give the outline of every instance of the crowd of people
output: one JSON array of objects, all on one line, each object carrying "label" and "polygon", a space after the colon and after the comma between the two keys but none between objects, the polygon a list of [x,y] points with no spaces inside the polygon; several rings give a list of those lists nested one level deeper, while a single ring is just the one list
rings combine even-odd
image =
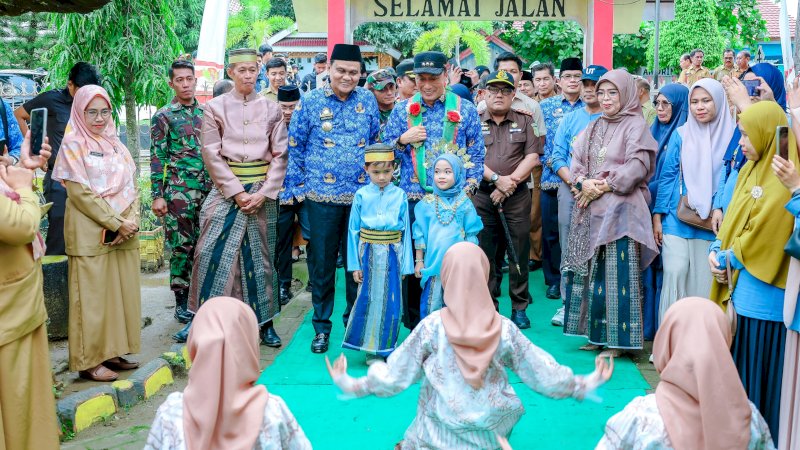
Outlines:
[{"label": "crowd of people", "polygon": [[[292,264],[306,251],[315,332],[310,351],[323,354],[329,350],[337,276],[345,276],[342,347],[362,352],[370,368],[366,377],[350,378],[343,355],[327,366],[335,385],[350,396],[391,396],[420,381],[420,410],[397,448],[501,448],[524,411],[508,382],[507,367],[532,389],[551,398],[583,398],[612,377],[615,358],[644,349],[644,341],[655,339],[651,360],[662,377],[655,394],[637,398],[609,421],[597,448],[791,449],[799,445],[800,309],[796,308],[800,286],[800,240],[793,225],[800,214],[800,89],[769,63],[749,64],[749,52],[724,51],[724,64],[712,72],[703,66],[703,50],[691,51],[679,78],[653,94],[648,80],[570,57],[525,68],[519,56],[504,52],[488,67],[464,70],[440,52],[428,51],[368,74],[358,45],[337,44],[330,55],[316,55],[313,72],[300,81],[286,58],[267,47],[229,51],[226,78],[214,85],[214,97],[202,106],[195,97],[196,77],[191,59],[174,60],[167,71],[174,98],[152,116],[151,178],[152,212],[163,218],[170,247],[169,282],[175,298],[174,318],[185,326],[173,338],[187,344],[193,364],[185,392],[172,394],[158,410],[146,448],[310,448],[310,443],[283,400],[257,385],[259,345],[283,346],[272,322],[292,297]],[[23,387],[0,376],[0,412],[21,408],[31,414],[0,414],[0,441],[7,448],[57,448],[42,294],[41,256],[49,253],[69,256],[69,367],[83,378],[106,382],[139,365],[127,355],[139,353],[141,309],[138,246],[139,201],[134,160],[117,136],[110,98],[95,67],[79,62],[71,71],[66,89],[45,92],[14,111],[3,104],[5,153],[0,168],[0,252],[13,261],[1,273],[0,375],[11,371],[28,381]],[[583,337],[581,350],[597,352],[595,372],[579,377],[521,334],[534,322],[562,327],[564,335]],[[526,311],[533,299],[530,272],[542,269],[545,297],[563,303],[553,318],[529,317]],[[38,152],[31,152],[26,122],[35,108],[47,108],[47,139]],[[47,242],[37,232],[42,209],[31,187],[35,169],[45,170],[44,196],[49,204]],[[501,281],[507,272],[511,317],[500,316]],[[399,340],[402,325],[412,333]]]}]

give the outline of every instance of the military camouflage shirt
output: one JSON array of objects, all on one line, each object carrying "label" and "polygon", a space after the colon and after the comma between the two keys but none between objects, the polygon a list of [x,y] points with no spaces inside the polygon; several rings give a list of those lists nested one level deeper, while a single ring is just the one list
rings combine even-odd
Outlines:
[{"label": "military camouflage shirt", "polygon": [[151,189],[153,198],[164,198],[165,185],[182,188],[209,191],[211,186],[211,180],[205,169],[201,154],[201,133],[203,117],[203,110],[196,100],[192,106],[184,106],[174,97],[172,102],[159,110],[151,119]]}]

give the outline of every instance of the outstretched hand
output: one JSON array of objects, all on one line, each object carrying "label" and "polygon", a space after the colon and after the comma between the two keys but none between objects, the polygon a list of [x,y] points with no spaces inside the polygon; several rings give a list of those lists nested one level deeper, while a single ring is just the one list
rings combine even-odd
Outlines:
[{"label": "outstretched hand", "polygon": [[332,366],[328,357],[328,356],[325,357],[326,365],[329,373],[334,382],[335,382],[343,376],[347,375],[347,362],[346,357],[342,353],[335,361]]},{"label": "outstretched hand", "polygon": [[604,356],[598,355],[595,360],[595,372],[599,375],[597,375],[600,382],[598,386],[608,381],[611,377],[613,373],[614,369],[614,357],[612,356],[609,357],[609,361],[607,364]]}]

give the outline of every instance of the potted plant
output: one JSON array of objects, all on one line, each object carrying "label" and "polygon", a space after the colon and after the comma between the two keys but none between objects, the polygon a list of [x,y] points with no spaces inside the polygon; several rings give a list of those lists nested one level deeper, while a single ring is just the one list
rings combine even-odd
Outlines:
[{"label": "potted plant", "polygon": [[140,177],[138,181],[138,185],[140,204],[140,216],[139,233],[140,247],[141,269],[147,271],[156,271],[160,269],[164,262],[164,242],[165,240],[163,227],[160,220],[152,211],[151,183],[149,177]]}]

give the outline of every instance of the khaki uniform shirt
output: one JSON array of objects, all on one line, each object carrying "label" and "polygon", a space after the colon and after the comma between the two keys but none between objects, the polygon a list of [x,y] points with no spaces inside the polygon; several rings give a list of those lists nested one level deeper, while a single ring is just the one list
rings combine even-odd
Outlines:
[{"label": "khaki uniform shirt", "polygon": [[690,67],[682,71],[679,77],[678,82],[687,86],[690,87],[698,80],[704,78],[712,78],[712,75],[709,69],[703,66],[698,69],[691,65]]}]

